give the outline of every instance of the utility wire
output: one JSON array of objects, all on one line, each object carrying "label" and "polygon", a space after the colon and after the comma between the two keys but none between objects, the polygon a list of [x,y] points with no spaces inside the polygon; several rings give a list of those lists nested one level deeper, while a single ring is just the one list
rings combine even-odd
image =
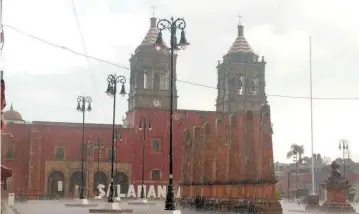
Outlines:
[{"label": "utility wire", "polygon": [[128,69],[127,67],[121,66],[111,62],[106,61],[102,59],[90,56],[74,50],[68,48],[64,46],[58,45],[56,44],[40,38],[27,33],[13,26],[4,24],[4,26],[13,30],[19,33],[31,38],[47,44],[51,46],[59,48],[67,51],[72,53],[76,55],[82,56],[97,61],[112,65],[113,66],[118,67],[124,69]]},{"label": "utility wire", "polygon": [[[130,70],[130,68],[123,66],[117,64],[100,58],[95,57],[76,51],[75,51],[64,46],[58,45],[41,38],[35,36],[25,32],[11,25],[7,25],[5,24],[4,26],[9,28],[19,33],[31,38],[47,44],[51,46],[59,48],[67,51],[72,53],[76,55],[82,56],[97,61],[117,67],[122,69],[129,70]],[[206,85],[188,81],[181,80],[177,80],[177,82],[200,87],[218,90],[223,90],[225,91],[230,89],[223,89],[213,86]],[[285,95],[275,94],[271,94],[265,93],[267,94],[255,94],[261,96],[278,97],[282,98],[301,99],[310,99],[312,98],[305,96],[295,96]],[[315,100],[359,100],[359,97],[314,97],[311,99]],[[248,93],[247,95],[253,95],[249,93]]]},{"label": "utility wire", "polygon": [[[84,39],[84,37],[81,30],[79,19],[75,5],[74,0],[72,0],[73,12],[75,17],[78,30],[81,40],[83,50],[86,56],[88,56],[87,51],[86,45]],[[95,88],[98,99],[100,100],[100,96],[98,88],[96,84],[96,83],[93,72],[92,73],[91,64],[89,58],[90,57],[85,57],[87,62],[88,68],[89,72],[90,70],[91,77],[94,87]],[[102,114],[104,114],[104,109],[103,105],[100,105],[100,102],[97,102],[97,106],[101,108]]]}]

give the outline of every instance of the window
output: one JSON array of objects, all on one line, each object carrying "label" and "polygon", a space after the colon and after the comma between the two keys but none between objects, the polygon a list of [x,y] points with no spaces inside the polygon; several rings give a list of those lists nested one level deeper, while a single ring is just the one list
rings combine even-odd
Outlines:
[{"label": "window", "polygon": [[152,150],[156,152],[161,152],[162,150],[161,144],[161,140],[159,139],[152,139]]},{"label": "window", "polygon": [[152,87],[152,72],[151,72],[148,70],[144,70],[144,89],[151,89]]},{"label": "window", "polygon": [[14,151],[8,150],[6,153],[6,159],[10,160],[14,159]]},{"label": "window", "polygon": [[[108,161],[112,161],[112,150],[113,149],[109,148],[107,150],[107,159]],[[115,154],[115,159],[113,160],[116,160],[116,148],[114,152],[115,152],[114,156]]]},{"label": "window", "polygon": [[10,160],[14,159],[15,147],[15,145],[13,141],[11,140],[13,139],[9,139],[9,140],[7,144],[7,148],[5,158]]},{"label": "window", "polygon": [[155,72],[153,78],[153,89],[158,90],[160,89],[160,74],[159,72]]},{"label": "window", "polygon": [[65,155],[64,148],[59,147],[55,149],[55,159],[58,160],[63,160],[65,159]]},{"label": "window", "polygon": [[151,179],[154,180],[160,180],[161,176],[161,171],[157,169],[156,170],[152,170],[151,175]]},{"label": "window", "polygon": [[240,75],[242,76],[240,76],[236,79],[237,89],[237,94],[242,95],[243,95],[243,85],[244,87],[243,82],[245,81],[244,76]]},{"label": "window", "polygon": [[169,90],[169,83],[170,81],[169,76],[169,72],[165,72],[161,74],[160,79],[160,89],[163,90]]},{"label": "window", "polygon": [[12,144],[10,149],[9,147],[6,153],[6,159],[14,159],[14,151],[13,146]]},{"label": "window", "polygon": [[253,95],[257,95],[258,93],[258,79],[259,78],[255,77],[253,79],[252,77],[251,84],[251,91]]}]

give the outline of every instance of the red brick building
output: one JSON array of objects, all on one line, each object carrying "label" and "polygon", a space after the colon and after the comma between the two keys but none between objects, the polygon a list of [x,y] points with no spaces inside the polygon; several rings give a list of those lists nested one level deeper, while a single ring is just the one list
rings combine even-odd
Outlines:
[{"label": "red brick building", "polygon": [[[142,162],[142,132],[138,128],[142,117],[151,117],[154,121],[152,131],[146,131],[145,170],[145,184],[168,184],[169,119],[168,109],[169,105],[169,50],[156,51],[153,46],[159,33],[156,27],[156,18],[151,18],[148,32],[143,41],[136,49],[130,60],[131,71],[127,118],[123,119],[123,125],[117,125],[116,152],[118,158],[117,165],[117,173],[122,187],[120,192],[125,191],[128,185],[141,182]],[[7,124],[6,129],[2,136],[2,160],[4,165],[13,169],[12,188],[16,194],[41,195],[59,193],[64,196],[71,196],[75,194],[75,186],[79,184],[81,176],[81,160],[82,124],[76,123],[48,122],[34,121],[26,122],[12,106],[9,111],[3,112]],[[218,94],[216,102],[217,110],[212,112],[177,109],[177,88],[175,84],[174,93],[175,97],[174,104],[174,180],[177,184],[181,179],[183,132],[187,130],[191,132],[196,127],[202,127],[206,123],[215,128],[216,118],[231,114],[237,115],[239,119],[245,110],[250,109],[253,113],[255,121],[259,121],[259,114],[261,105],[266,102],[265,89],[265,61],[253,52],[243,35],[243,26],[238,26],[238,35],[228,53],[224,55],[222,63],[218,62]],[[86,173],[85,180],[89,196],[93,196],[94,187],[99,183],[108,184],[111,167],[110,161],[112,128],[110,124],[85,124],[85,137],[87,144],[87,158],[85,166]],[[97,173],[98,161],[98,150],[94,146],[99,141],[103,143],[101,150],[102,156],[99,166],[100,170]],[[58,192],[58,181],[62,181],[63,189]],[[242,120],[237,120],[238,127],[242,126]],[[273,148],[265,148],[267,152]],[[270,162],[274,162],[271,154]]]}]

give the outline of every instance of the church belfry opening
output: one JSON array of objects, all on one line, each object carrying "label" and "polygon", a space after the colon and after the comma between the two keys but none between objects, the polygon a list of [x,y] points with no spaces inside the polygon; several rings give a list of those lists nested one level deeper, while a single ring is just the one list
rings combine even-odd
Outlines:
[{"label": "church belfry opening", "polygon": [[[131,76],[130,77],[130,89],[128,102],[129,108],[129,112],[137,108],[152,108],[169,109],[170,99],[170,77],[169,79],[170,71],[170,54],[168,48],[164,48],[160,51],[157,51],[154,46],[159,32],[156,27],[157,20],[154,16],[150,20],[150,27],[145,37],[140,45],[136,48],[135,53],[131,56],[130,61]],[[174,109],[177,109],[177,88],[175,83],[174,86]],[[175,63],[174,70],[176,77],[176,62],[177,56],[175,56],[174,63]],[[164,47],[168,47],[165,43]]]},{"label": "church belfry opening", "polygon": [[218,91],[216,103],[216,110],[219,112],[240,112],[248,109],[259,112],[261,105],[266,102],[265,87],[265,63],[263,56],[260,60],[258,55],[254,52],[244,36],[244,26],[239,23],[237,31],[237,37],[227,53],[223,57],[223,62],[218,61],[217,69],[218,77]]}]

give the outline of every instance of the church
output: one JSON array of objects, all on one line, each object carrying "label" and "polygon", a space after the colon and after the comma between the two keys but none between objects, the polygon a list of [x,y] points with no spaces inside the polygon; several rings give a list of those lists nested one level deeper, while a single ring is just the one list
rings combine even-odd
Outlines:
[{"label": "church", "polygon": [[[265,91],[265,60],[254,52],[244,36],[244,27],[238,24],[234,42],[217,66],[218,78],[218,92],[216,102],[216,111],[202,111],[177,109],[178,100],[176,82],[174,86],[174,179],[175,185],[201,179],[201,173],[207,173],[202,166],[204,161],[193,162],[193,167],[197,167],[196,176],[188,175],[192,169],[187,169],[189,157],[182,154],[192,142],[221,142],[218,158],[231,162],[238,161],[227,155],[250,143],[243,154],[237,157],[248,157],[248,163],[255,164],[262,156],[266,158],[266,163],[272,163],[273,159],[271,133],[267,135],[265,144],[260,138],[261,112],[263,103],[269,108]],[[151,17],[149,29],[142,42],[134,51],[130,58],[130,90],[128,96],[128,110],[121,126],[116,124],[116,179],[121,186],[121,191],[126,192],[129,186],[142,183],[142,145],[145,144],[144,181],[146,185],[166,185],[168,181],[169,122],[168,113],[170,100],[169,81],[170,53],[166,48],[158,52],[154,47],[159,32],[156,28],[157,18]],[[12,104],[9,111],[4,112],[6,127],[2,135],[2,164],[13,170],[13,175],[8,182],[8,189],[18,195],[24,195],[35,197],[57,194],[63,197],[74,197],[77,193],[76,189],[81,182],[81,162],[82,124],[78,123],[35,121],[26,121]],[[89,198],[95,196],[97,184],[108,184],[111,167],[111,142],[112,124],[90,124],[86,123],[85,128],[86,149],[85,172],[85,187]],[[264,164],[253,174],[236,173],[228,164],[222,168],[218,164],[216,173],[226,179],[237,175],[251,177],[272,174],[272,169],[264,169]],[[250,142],[241,140],[243,132],[235,130],[244,128],[246,112],[250,112],[253,128]],[[151,131],[146,131],[145,141],[143,141],[143,130],[138,129],[141,119],[149,117],[161,121],[153,124]],[[270,118],[267,118],[267,129],[271,130]],[[233,151],[230,146],[235,140],[244,145],[233,144]],[[191,195],[195,190],[186,189],[186,194]],[[247,169],[238,163],[238,171]],[[214,172],[216,167],[210,167]],[[178,69],[174,69],[175,75]]]}]

